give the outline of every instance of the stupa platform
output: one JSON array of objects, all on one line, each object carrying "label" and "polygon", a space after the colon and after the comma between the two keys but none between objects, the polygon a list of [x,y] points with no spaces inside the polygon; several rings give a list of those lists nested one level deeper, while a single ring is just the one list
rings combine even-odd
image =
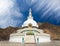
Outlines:
[{"label": "stupa platform", "polygon": [[60,46],[60,40],[55,40],[57,41],[53,41],[46,43],[35,44],[29,43],[31,44],[24,44],[18,43],[12,42],[14,43],[7,41],[0,41],[0,46]]}]

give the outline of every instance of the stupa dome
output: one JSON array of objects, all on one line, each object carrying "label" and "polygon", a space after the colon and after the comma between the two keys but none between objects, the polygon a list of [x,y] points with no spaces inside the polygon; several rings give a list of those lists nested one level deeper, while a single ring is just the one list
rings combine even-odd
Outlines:
[{"label": "stupa dome", "polygon": [[29,26],[27,25],[32,24],[32,26],[38,27],[37,23],[33,18],[32,13],[30,8],[29,13],[29,15],[27,19],[23,24],[22,27]]}]

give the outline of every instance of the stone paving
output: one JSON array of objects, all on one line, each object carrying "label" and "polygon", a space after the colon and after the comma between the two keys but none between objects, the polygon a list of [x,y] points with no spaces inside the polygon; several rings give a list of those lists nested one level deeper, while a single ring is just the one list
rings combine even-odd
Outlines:
[{"label": "stone paving", "polygon": [[0,41],[0,46],[60,46],[60,41],[53,41],[48,43],[44,43],[36,44],[30,43],[32,44],[27,44],[15,43],[11,43],[7,41]]}]

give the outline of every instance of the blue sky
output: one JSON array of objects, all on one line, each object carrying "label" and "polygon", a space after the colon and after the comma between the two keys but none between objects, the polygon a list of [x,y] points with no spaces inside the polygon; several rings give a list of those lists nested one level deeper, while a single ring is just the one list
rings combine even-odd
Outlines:
[{"label": "blue sky", "polygon": [[29,11],[30,7],[32,9],[32,13],[35,21],[36,20],[38,22],[42,22],[42,23],[46,22],[57,25],[60,25],[60,0],[0,0],[0,28],[5,28],[9,26],[18,27],[20,27],[27,18]]}]

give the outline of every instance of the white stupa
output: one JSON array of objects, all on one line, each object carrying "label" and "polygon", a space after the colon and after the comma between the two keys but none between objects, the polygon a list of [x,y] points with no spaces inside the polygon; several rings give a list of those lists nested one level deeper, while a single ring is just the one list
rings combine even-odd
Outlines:
[{"label": "white stupa", "polygon": [[27,25],[32,24],[32,26],[38,27],[37,22],[34,20],[31,12],[32,12],[31,8],[29,11],[29,15],[27,19],[23,24],[22,27],[29,26]]},{"label": "white stupa", "polygon": [[[44,30],[38,29],[38,25],[37,25],[37,22],[33,20],[32,13],[31,13],[31,9],[29,10],[29,15],[26,21],[23,23],[22,27],[24,27],[24,28],[21,28],[19,30],[18,29],[16,33],[12,33],[12,34],[10,34],[10,39],[9,39],[9,42],[19,42],[19,43],[41,43],[41,42],[51,42],[51,39],[50,39],[50,34],[44,33]],[[28,26],[28,27],[25,27],[25,26]],[[33,26],[35,26],[34,28]],[[31,25],[28,24],[31,24]],[[32,26],[31,25],[32,25]]]}]

